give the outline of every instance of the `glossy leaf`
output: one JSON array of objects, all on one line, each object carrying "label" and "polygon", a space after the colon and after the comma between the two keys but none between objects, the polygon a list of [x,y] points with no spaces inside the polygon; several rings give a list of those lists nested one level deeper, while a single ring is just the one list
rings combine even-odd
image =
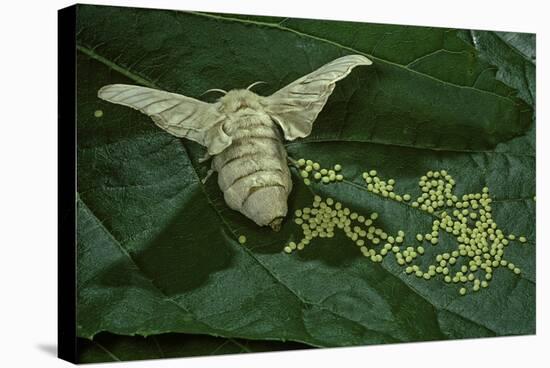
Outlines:
[{"label": "glossy leaf", "polygon": [[[233,338],[296,341],[319,347],[525,334],[535,332],[535,157],[533,100],[516,91],[519,86],[499,73],[508,66],[488,57],[457,30],[355,23],[250,17],[111,7],[79,6],[78,61],[78,278],[79,282],[78,335],[89,338],[102,331],[125,335],[154,335],[172,332],[208,334]],[[146,115],[97,99],[98,88],[109,83],[142,84],[213,102],[214,96],[200,94],[209,88],[242,88],[260,79],[270,84],[256,87],[265,96],[336,57],[360,52],[373,59],[373,66],[358,68],[338,85],[316,122],[311,136],[285,145],[292,158],[311,158],[326,166],[341,163],[346,179],[339,184],[304,186],[296,174],[289,204],[291,212],[311,203],[313,193],[333,197],[359,213],[380,212],[379,224],[391,234],[403,229],[411,241],[416,233],[430,230],[433,215],[368,192],[361,174],[365,169],[376,169],[382,177],[396,179],[396,191],[418,195],[418,178],[429,170],[446,169],[457,181],[456,194],[478,192],[487,184],[494,199],[493,217],[505,233],[527,235],[529,244],[508,246],[506,256],[523,270],[521,276],[499,267],[489,288],[460,297],[455,286],[436,280],[425,281],[406,274],[391,256],[380,263],[371,263],[342,233],[331,239],[316,239],[305,250],[289,255],[281,251],[287,241],[299,239],[302,231],[289,217],[278,234],[259,227],[225,205],[215,178],[201,184],[210,164],[197,162],[205,150],[193,142],[177,139],[158,129]],[[458,246],[451,237],[443,238],[443,245],[428,248],[421,262],[429,262],[438,252]],[[510,47],[496,44],[491,52],[515,66],[516,61],[505,57]],[[249,239],[243,247],[236,240],[242,233]],[[523,48],[522,55],[533,55]],[[99,109],[103,117],[93,115]]]}]

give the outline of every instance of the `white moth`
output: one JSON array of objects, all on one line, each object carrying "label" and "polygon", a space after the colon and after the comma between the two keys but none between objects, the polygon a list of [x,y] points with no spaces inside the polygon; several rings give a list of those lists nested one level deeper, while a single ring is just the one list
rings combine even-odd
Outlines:
[{"label": "white moth", "polygon": [[335,83],[348,75],[354,67],[373,63],[362,55],[351,55],[339,58],[300,78],[267,97],[257,95],[248,89],[218,90],[226,94],[214,103],[207,103],[178,94],[139,86],[116,84],[104,86],[98,91],[98,97],[107,101],[136,109],[149,116],[158,126],[174,136],[190,139],[206,147],[208,152],[207,157],[213,157],[212,170],[218,172],[218,184],[224,194],[224,199],[229,207],[240,212],[260,226],[268,225],[277,232],[287,212],[287,201],[292,185],[283,138],[290,141],[307,136],[311,133],[313,123],[334,89]]}]

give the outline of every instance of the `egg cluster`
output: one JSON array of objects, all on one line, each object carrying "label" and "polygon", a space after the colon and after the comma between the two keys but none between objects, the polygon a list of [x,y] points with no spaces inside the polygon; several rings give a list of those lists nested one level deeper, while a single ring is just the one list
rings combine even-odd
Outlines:
[{"label": "egg cluster", "polygon": [[[459,198],[453,194],[453,189],[455,185],[454,179],[444,170],[439,171],[428,171],[425,175],[421,177],[419,183],[418,183],[422,193],[412,204],[413,207],[418,207],[422,210],[431,213],[441,208],[452,206],[459,202]],[[482,198],[479,195],[478,200]]]},{"label": "egg cluster", "polygon": [[[295,212],[295,223],[301,226],[304,236],[298,243],[290,242],[284,247],[284,252],[291,253],[295,250],[302,250],[316,237],[334,238],[336,229],[341,230],[359,249],[362,254],[374,262],[382,262],[385,256],[391,254],[399,265],[403,266],[406,273],[428,281],[439,276],[446,283],[460,285],[459,294],[464,295],[470,290],[475,292],[488,286],[493,277],[494,270],[500,267],[508,269],[516,274],[520,274],[522,270],[504,257],[505,249],[515,240],[525,244],[528,240],[523,236],[517,237],[513,234],[506,235],[498,227],[492,216],[492,199],[489,194],[489,190],[486,186],[478,193],[465,194],[459,197],[454,192],[455,180],[444,170],[428,172],[418,180],[421,193],[413,202],[405,204],[426,212],[433,217],[431,231],[416,233],[410,240],[406,239],[404,231],[400,230],[395,234],[389,234],[374,223],[379,215],[375,212],[368,214],[359,214],[331,198],[324,199],[315,194],[312,205]],[[400,195],[394,193],[395,180],[391,179],[384,181],[378,177],[376,170],[371,170],[362,174],[368,191],[398,202],[408,202],[412,197],[408,194]],[[415,259],[425,253],[424,245],[437,246],[442,242],[442,233],[447,233],[454,241],[444,243],[454,250],[436,254],[433,263],[424,268],[415,263]],[[298,162],[300,168],[305,167],[302,172],[310,173],[320,167],[317,163],[304,160]],[[340,164],[335,172],[341,170]]]},{"label": "egg cluster", "polygon": [[422,247],[418,247],[418,252],[410,247],[404,253],[400,252],[405,236],[404,232],[400,231],[394,236],[388,234],[381,228],[377,227],[374,223],[378,218],[378,213],[374,212],[369,215],[359,214],[343,206],[340,202],[336,202],[330,197],[323,200],[320,196],[316,195],[311,206],[295,211],[295,223],[301,226],[303,233],[303,237],[298,243],[290,242],[283,248],[285,252],[290,253],[296,250],[302,250],[315,238],[334,238],[336,229],[342,230],[349,239],[354,242],[364,256],[375,262],[382,262],[383,258],[390,253],[395,254],[400,264],[405,264],[406,261],[412,261],[419,253],[423,253]]},{"label": "egg cluster", "polygon": [[404,200],[404,201],[408,201],[412,198],[409,194],[399,195],[394,192],[395,179],[389,179],[386,181],[380,179],[377,174],[377,170],[371,170],[369,171],[363,172],[362,176],[366,183],[366,189],[370,192],[381,195],[400,202]]},{"label": "egg cluster", "polygon": [[[492,199],[489,194],[489,189],[485,186],[480,193],[463,194],[460,198],[452,193],[453,180],[446,175],[448,182],[441,193],[442,185],[440,181],[434,189],[426,190],[428,181],[422,177],[419,183],[424,193],[415,203],[424,203],[420,206],[421,210],[431,213],[438,209],[437,215],[432,223],[432,233],[423,234],[417,234],[416,238],[419,242],[430,241],[433,245],[437,245],[440,232],[446,232],[454,238],[456,247],[453,251],[437,254],[435,258],[435,264],[430,265],[428,270],[405,269],[407,273],[414,273],[418,275],[428,273],[432,277],[440,273],[446,283],[460,283],[464,286],[459,289],[460,294],[464,295],[469,288],[475,292],[487,286],[492,279],[494,270],[500,267],[505,267],[519,275],[522,270],[504,257],[505,248],[517,237],[513,234],[505,235],[492,217]],[[436,202],[426,203],[425,193],[440,199]],[[523,244],[528,241],[523,235],[516,239]],[[426,178],[434,177],[437,172],[428,172]]]},{"label": "egg cluster", "polygon": [[321,168],[320,164],[311,160],[306,160],[302,158],[297,161],[293,162],[296,167],[299,168],[301,177],[306,185],[310,185],[312,180],[326,184],[337,181],[342,181],[344,177],[340,172],[341,170],[341,165],[337,164],[333,166],[334,167],[329,169],[325,168]]}]

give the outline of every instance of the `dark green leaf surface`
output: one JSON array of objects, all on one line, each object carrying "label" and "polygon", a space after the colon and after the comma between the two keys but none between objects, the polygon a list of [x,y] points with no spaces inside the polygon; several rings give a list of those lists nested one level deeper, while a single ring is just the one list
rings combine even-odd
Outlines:
[{"label": "dark green leaf surface", "polygon": [[[286,19],[266,19],[112,7],[79,6],[78,25],[78,242],[78,334],[87,339],[102,331],[125,335],[153,335],[170,332],[195,333],[238,338],[303,342],[313,346],[334,346],[535,333],[535,168],[534,119],[531,92],[499,74],[507,65],[487,56],[467,40],[461,30]],[[213,97],[199,97],[207,88],[242,88],[259,79],[270,83],[257,88],[264,96],[333,59],[351,53],[363,53],[373,59],[373,66],[356,68],[349,77],[339,83],[308,138],[286,144],[291,157],[313,158],[326,166],[341,163],[347,180],[335,185],[305,187],[297,178],[289,202],[291,212],[311,203],[312,192],[332,196],[360,213],[380,212],[379,225],[393,233],[400,229],[411,235],[428,230],[434,217],[402,203],[388,200],[367,192],[360,173],[374,167],[384,178],[395,178],[398,192],[418,194],[417,180],[430,169],[445,169],[457,179],[457,194],[477,192],[486,184],[494,197],[493,216],[504,232],[527,235],[529,244],[508,246],[506,256],[524,270],[520,276],[498,268],[489,288],[460,298],[455,286],[435,280],[429,282],[406,275],[390,256],[380,264],[369,261],[342,233],[331,239],[316,239],[306,250],[290,255],[281,252],[284,244],[301,236],[300,228],[287,219],[280,233],[261,228],[226,206],[215,178],[201,185],[210,163],[197,163],[205,150],[196,144],[173,137],[157,128],[148,117],[130,109],[102,101],[95,96],[102,85],[113,83],[141,84],[212,101]],[[493,48],[492,53],[516,68],[516,61],[507,57],[514,40]],[[423,257],[428,262],[441,248],[431,247]],[[528,62],[531,49],[516,46]],[[235,240],[241,233],[249,239],[244,247]],[[103,110],[103,118],[94,117],[95,110]],[[457,246],[448,237],[446,247]]]},{"label": "dark green leaf surface", "polygon": [[291,342],[281,343],[281,342],[228,339],[204,335],[168,334],[164,334],[146,337],[133,336],[123,336],[106,333],[97,334],[93,340],[80,338],[78,347],[79,355],[79,363],[90,363],[131,360],[153,359],[230,354],[258,352],[266,352],[309,348],[308,346]]},{"label": "dark green leaf surface", "polygon": [[528,34],[500,32],[462,31],[459,35],[479,51],[481,57],[490,63],[497,69],[496,78],[513,87],[518,91],[518,96],[527,102],[532,106],[535,102],[535,61],[536,51],[534,34]]},{"label": "dark green leaf surface", "polygon": [[[535,57],[536,55],[535,34],[500,32],[460,31],[459,36],[470,43],[479,51],[480,58],[489,62],[496,72],[496,78],[517,90],[517,95],[533,107],[535,103],[536,77]],[[528,152],[534,154],[535,150],[535,124],[533,123],[524,135],[516,138],[497,148],[504,151],[521,153]],[[536,118],[533,113],[533,122]]]}]

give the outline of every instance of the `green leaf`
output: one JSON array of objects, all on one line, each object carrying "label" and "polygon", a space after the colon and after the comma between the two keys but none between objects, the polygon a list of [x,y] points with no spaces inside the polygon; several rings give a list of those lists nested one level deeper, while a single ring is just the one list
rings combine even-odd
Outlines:
[{"label": "green leaf", "polygon": [[[321,347],[535,333],[535,155],[533,107],[507,78],[498,78],[501,67],[468,41],[460,30],[353,23],[250,17],[80,5],[78,15],[78,335],[89,339],[101,331],[124,335],[154,335],[173,332],[262,340],[295,341]],[[496,269],[489,288],[460,297],[456,286],[437,279],[425,281],[406,274],[391,256],[380,263],[370,262],[341,232],[331,239],[315,239],[305,250],[288,255],[281,250],[287,242],[301,238],[301,229],[288,218],[278,234],[260,227],[227,207],[215,178],[202,185],[210,164],[197,162],[205,150],[193,142],[177,139],[158,129],[146,115],[97,99],[97,89],[109,83],[141,84],[211,101],[213,96],[200,96],[207,88],[240,89],[259,79],[270,83],[257,88],[264,96],[333,59],[351,53],[362,53],[373,59],[373,66],[357,68],[337,86],[308,137],[285,145],[292,158],[311,158],[326,166],[341,164],[346,178],[341,184],[304,186],[296,174],[289,202],[290,212],[310,204],[314,193],[332,197],[360,213],[379,212],[378,224],[391,234],[403,229],[410,244],[416,232],[428,232],[435,217],[403,202],[396,202],[368,192],[361,174],[367,169],[376,169],[383,178],[395,178],[397,192],[418,195],[418,178],[427,171],[445,169],[456,179],[456,194],[477,193],[487,184],[491,191],[494,220],[504,232],[527,236],[528,244],[513,243],[506,250],[506,258],[523,269],[519,276],[502,267]],[[458,247],[455,239],[444,232],[439,246],[428,248],[420,263],[428,265],[438,253]],[[511,49],[504,43],[492,52],[506,55]],[[242,233],[249,239],[243,247],[236,240]],[[99,109],[103,117],[93,115]]]},{"label": "green leaf", "polygon": [[[481,58],[493,65],[496,72],[496,78],[517,90],[517,95],[534,108],[535,103],[536,75],[535,57],[536,53],[535,34],[500,32],[463,31],[458,35],[477,49]],[[535,153],[535,116],[533,113],[533,123],[525,134],[506,143],[506,150],[520,153],[527,152]]]},{"label": "green leaf", "polygon": [[536,69],[535,64],[536,50],[534,34],[502,32],[482,32],[473,30],[471,31],[463,31],[458,35],[468,42],[479,51],[482,58],[497,68],[496,78],[514,88],[518,91],[518,96],[533,106],[535,102],[535,96],[536,82],[535,75]]},{"label": "green leaf", "polygon": [[106,333],[100,333],[92,340],[80,338],[78,342],[79,363],[92,363],[118,361],[199,356],[276,351],[301,349],[308,348],[308,346],[291,342],[286,343],[223,338],[204,335],[164,334],[146,337],[117,335]]}]

